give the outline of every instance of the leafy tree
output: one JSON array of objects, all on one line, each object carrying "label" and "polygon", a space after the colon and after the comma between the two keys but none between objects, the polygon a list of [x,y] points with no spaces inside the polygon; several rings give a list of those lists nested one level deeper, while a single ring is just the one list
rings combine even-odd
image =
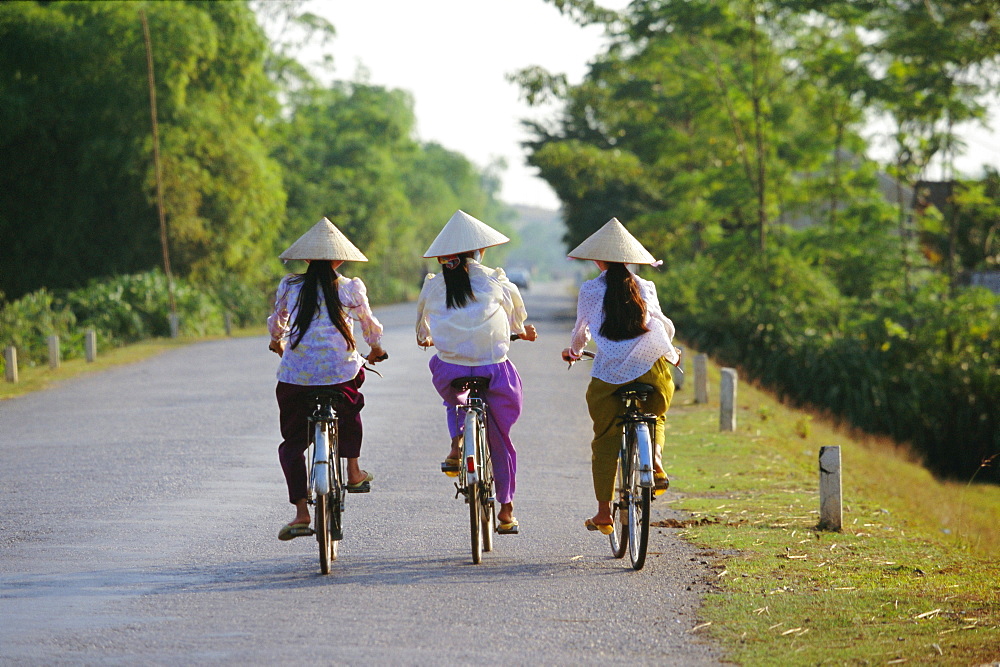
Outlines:
[{"label": "leafy tree", "polygon": [[288,118],[276,126],[274,156],[283,166],[290,224],[283,231],[282,243],[291,243],[306,226],[325,216],[349,236],[371,260],[370,264],[351,266],[350,270],[364,276],[374,299],[388,300],[412,296],[418,290],[425,271],[420,255],[458,207],[492,222],[502,222],[506,213],[496,198],[499,185],[489,171],[480,171],[464,157],[435,144],[422,145],[413,138],[415,125],[412,100],[408,93],[362,83],[337,82],[328,88],[306,87],[291,94]]},{"label": "leafy tree", "polygon": [[164,185],[173,266],[179,274],[197,278],[259,280],[264,274],[263,258],[273,254],[284,198],[276,165],[266,156],[264,123],[277,112],[274,90],[263,69],[268,44],[245,2],[11,2],[0,4],[0,191],[0,243],[5,249],[0,288],[12,298],[43,285],[52,288],[79,286],[90,278],[141,271],[161,264],[159,232],[155,211],[148,82],[139,8],[148,14],[156,74]]}]

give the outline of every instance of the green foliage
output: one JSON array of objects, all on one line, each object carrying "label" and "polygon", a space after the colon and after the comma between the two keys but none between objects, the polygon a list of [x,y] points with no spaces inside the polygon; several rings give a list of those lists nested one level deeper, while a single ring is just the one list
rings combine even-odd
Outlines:
[{"label": "green foliage", "polygon": [[278,112],[273,87],[262,69],[269,45],[245,2],[96,2],[0,3],[0,188],[0,244],[6,249],[0,286],[12,299],[43,286],[53,289],[81,287],[89,278],[128,274],[161,265],[145,47],[139,9],[148,14],[156,79],[165,202],[174,271],[208,281],[232,274],[257,283],[266,276],[264,259],[273,256],[284,197],[276,165],[266,156],[264,122]]},{"label": "green foliage", "polygon": [[276,143],[274,155],[283,168],[288,201],[287,218],[294,223],[282,229],[282,244],[289,244],[324,215],[342,230],[367,256],[371,262],[347,265],[344,272],[362,277],[374,302],[386,302],[415,297],[427,269],[420,255],[458,208],[500,227],[509,215],[495,197],[499,188],[488,169],[482,172],[463,156],[435,144],[421,145],[413,139],[415,124],[410,96],[406,92],[360,83],[335,83],[329,88],[306,87],[292,96],[290,116],[275,128]]},{"label": "green foliage", "polygon": [[[105,281],[92,280],[87,286],[70,291],[59,297],[44,289],[30,293],[0,307],[0,347],[17,347],[19,364],[44,363],[48,359],[47,336],[59,335],[63,358],[83,357],[85,331],[95,329],[99,346],[117,346],[154,337],[170,336],[170,313],[168,283],[163,272],[155,270],[147,273],[116,277]],[[234,326],[260,325],[267,316],[268,303],[260,290],[236,284],[220,284],[209,288],[178,279],[173,286],[181,335],[194,336],[217,335],[224,331],[225,312],[231,313]]]},{"label": "green foliage", "polygon": [[[861,429],[912,444],[938,474],[968,478],[985,461],[1000,452],[1000,414],[992,407],[1000,403],[1000,299],[983,289],[966,289],[949,298],[945,279],[933,279],[912,293],[876,292],[871,301],[862,304],[845,298],[822,270],[782,249],[763,256],[721,244],[700,260],[674,267],[669,275],[658,276],[664,309],[678,324],[685,339],[796,402],[824,409]],[[1000,481],[1000,470],[991,467],[981,477]]]},{"label": "green foliage", "polygon": [[2,306],[0,310],[0,347],[13,346],[17,348],[19,363],[40,363],[48,359],[47,337],[54,335],[59,336],[62,343],[73,337],[76,318],[73,312],[64,304],[58,302],[50,291],[43,289],[27,295],[16,301]]}]

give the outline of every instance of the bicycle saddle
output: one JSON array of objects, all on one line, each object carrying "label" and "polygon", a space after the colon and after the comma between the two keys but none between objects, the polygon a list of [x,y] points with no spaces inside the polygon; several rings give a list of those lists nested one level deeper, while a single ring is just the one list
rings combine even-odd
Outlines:
[{"label": "bicycle saddle", "polygon": [[451,382],[451,387],[457,389],[463,389],[477,390],[481,391],[487,389],[490,381],[488,377],[476,376],[468,376],[457,378]]},{"label": "bicycle saddle", "polygon": [[307,397],[309,401],[319,401],[325,399],[329,399],[331,403],[335,404],[343,400],[344,396],[342,391],[334,389],[321,389],[308,392]]},{"label": "bicycle saddle", "polygon": [[614,395],[621,396],[631,393],[636,394],[650,394],[656,392],[656,388],[649,384],[637,382],[631,382],[620,387],[614,391]]}]

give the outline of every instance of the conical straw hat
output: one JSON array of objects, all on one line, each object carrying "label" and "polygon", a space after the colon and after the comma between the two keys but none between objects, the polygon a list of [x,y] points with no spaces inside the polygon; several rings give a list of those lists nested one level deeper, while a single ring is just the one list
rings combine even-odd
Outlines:
[{"label": "conical straw hat", "polygon": [[575,259],[584,259],[631,264],[656,264],[656,260],[642,245],[616,218],[613,218],[602,227],[585,240],[576,248],[569,253],[569,257]]},{"label": "conical straw hat", "polygon": [[425,258],[448,256],[498,245],[508,242],[509,238],[486,224],[463,211],[457,210],[424,254]]},{"label": "conical straw hat", "polygon": [[367,257],[355,246],[328,219],[324,217],[279,256],[282,260],[332,260],[355,261],[368,261]]}]

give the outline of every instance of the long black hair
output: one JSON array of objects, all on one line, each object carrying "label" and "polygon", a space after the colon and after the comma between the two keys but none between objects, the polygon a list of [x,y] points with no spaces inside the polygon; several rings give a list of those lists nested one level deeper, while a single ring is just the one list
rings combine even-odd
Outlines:
[{"label": "long black hair", "polygon": [[289,282],[302,284],[295,307],[297,312],[290,333],[292,339],[291,348],[294,350],[318,315],[319,291],[321,287],[330,319],[345,339],[350,350],[355,348],[354,338],[343,313],[336,283],[339,276],[329,260],[313,260],[304,274],[296,274]]},{"label": "long black hair", "polygon": [[475,301],[476,299],[472,289],[471,282],[467,267],[467,260],[473,256],[472,252],[457,254],[457,260],[442,265],[442,273],[444,277],[446,289],[446,305],[448,309],[464,307],[470,300]]},{"label": "long black hair", "polygon": [[608,340],[617,341],[633,339],[649,330],[645,323],[647,309],[634,276],[623,263],[607,262],[608,267],[604,275],[606,286],[603,302],[604,320],[598,332]]}]

